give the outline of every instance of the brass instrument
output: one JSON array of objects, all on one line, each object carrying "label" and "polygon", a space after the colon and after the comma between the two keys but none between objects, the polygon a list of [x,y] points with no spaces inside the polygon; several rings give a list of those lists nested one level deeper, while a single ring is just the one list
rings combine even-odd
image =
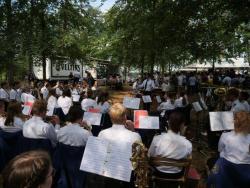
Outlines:
[{"label": "brass instrument", "polygon": [[225,102],[225,97],[227,94],[227,89],[223,87],[219,87],[221,88],[217,88],[214,90],[214,94],[218,96],[219,98],[218,97],[218,102],[216,107],[216,111],[222,111],[224,110]]},{"label": "brass instrument", "polygon": [[134,142],[132,146],[132,156],[130,160],[131,160],[133,169],[134,169],[134,174],[136,178],[135,181],[135,186],[139,188],[148,188],[149,186],[149,166],[148,151],[147,149],[142,142]]}]

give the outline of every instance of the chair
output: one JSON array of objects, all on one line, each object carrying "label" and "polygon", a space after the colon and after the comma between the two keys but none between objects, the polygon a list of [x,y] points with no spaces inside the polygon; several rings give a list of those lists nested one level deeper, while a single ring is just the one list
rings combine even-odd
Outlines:
[{"label": "chair", "polygon": [[20,138],[20,144],[19,142],[21,153],[24,152],[30,151],[33,150],[44,150],[48,152],[52,156],[54,149],[53,149],[51,141],[48,139],[43,139],[27,138],[22,136],[21,140]]},{"label": "chair", "polygon": [[57,181],[57,187],[64,188],[84,188],[85,183],[85,179],[86,173],[80,170],[80,166],[85,147],[83,146],[77,146],[79,147],[66,145],[62,143],[58,143],[53,159],[53,164],[57,171],[56,177]]},{"label": "chair", "polygon": [[15,132],[7,132],[0,129],[0,136],[4,141],[5,145],[6,144],[5,148],[9,148],[5,151],[5,156],[6,162],[7,162],[13,158],[17,155],[21,153],[20,145],[19,144],[20,140],[22,137],[22,130]]},{"label": "chair", "polygon": [[225,187],[230,188],[238,187],[242,188],[246,188],[250,187],[250,165],[248,164],[236,164],[229,161],[223,158],[219,158],[216,163],[211,173],[208,178],[208,188],[210,187],[223,188]]},{"label": "chair", "polygon": [[192,157],[190,156],[186,159],[181,159],[179,160],[166,158],[158,157],[152,157],[149,159],[149,163],[152,168],[152,169],[154,169],[159,166],[172,167],[176,167],[183,168],[183,175],[179,175],[181,176],[176,178],[175,177],[171,177],[165,176],[167,177],[156,175],[153,170],[152,179],[153,184],[158,187],[162,187],[161,186],[165,187],[167,183],[168,187],[173,184],[175,188],[177,186],[184,187],[188,174],[189,169],[191,164]]}]

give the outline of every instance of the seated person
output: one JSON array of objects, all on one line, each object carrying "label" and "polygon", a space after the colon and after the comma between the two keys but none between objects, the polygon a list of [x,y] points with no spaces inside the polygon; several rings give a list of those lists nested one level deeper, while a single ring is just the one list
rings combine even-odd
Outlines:
[{"label": "seated person", "polygon": [[98,97],[97,104],[97,109],[99,109],[101,113],[108,113],[110,107],[109,98],[109,93],[106,91],[102,91]]},{"label": "seated person", "polygon": [[83,115],[84,113],[80,106],[72,106],[69,111],[68,115],[68,119],[69,123],[58,131],[57,136],[58,142],[62,143],[66,145],[75,146],[85,146],[89,136],[93,135],[92,134],[88,129],[88,125],[85,123],[87,122],[83,122]]},{"label": "seated person", "polygon": [[86,94],[86,98],[82,100],[81,105],[81,106],[84,111],[88,111],[90,108],[95,108],[97,106],[97,102],[93,99],[93,93],[91,89],[88,89]]},{"label": "seated person", "polygon": [[61,108],[65,116],[66,115],[67,115],[69,110],[73,103],[71,97],[71,93],[70,89],[66,88],[68,89],[64,89],[63,92],[62,96],[59,97],[57,101],[58,107]]},{"label": "seated person", "polygon": [[[179,112],[172,112],[169,118],[169,129],[167,133],[163,133],[154,137],[148,152],[149,157],[156,157],[156,156],[165,158],[176,159],[182,159],[186,158],[191,154],[192,150],[192,143],[185,138],[185,137],[180,135],[181,130],[184,125],[185,119],[181,113]],[[183,175],[183,170],[177,167],[172,167],[160,166],[156,168],[156,172],[160,175],[161,174],[164,176],[168,176],[174,178],[178,178],[178,177]]]},{"label": "seated person", "polygon": [[182,108],[187,106],[188,105],[188,101],[187,96],[185,93],[186,92],[180,92],[180,93],[177,99],[175,100],[174,105],[176,108]]},{"label": "seated person", "polygon": [[[234,114],[235,121],[234,119],[234,124],[235,130],[228,132],[223,133],[220,138],[218,146],[218,150],[220,153],[220,157],[217,161],[208,179],[208,185],[215,184],[216,187],[249,187],[250,183],[250,175],[249,177],[250,171],[250,114],[247,112],[238,112]],[[223,169],[226,167],[228,169]]]},{"label": "seated person", "polygon": [[244,111],[248,111],[248,107],[245,106],[239,99],[239,90],[235,88],[232,88],[228,90],[228,97],[227,95],[228,100],[232,102],[231,110],[229,111],[237,112]]},{"label": "seated person", "polygon": [[8,104],[7,115],[5,122],[5,126],[1,128],[7,132],[15,132],[19,131],[23,129],[23,125],[27,119],[27,117],[22,114],[22,108],[21,103],[16,102],[12,102]]},{"label": "seated person", "polygon": [[[32,111],[33,115],[32,118],[25,122],[23,126],[23,136],[27,138],[42,139],[49,139],[51,142],[53,146],[55,146],[57,142],[57,139],[55,130],[54,126],[50,123],[47,123],[43,120],[46,116],[47,109],[47,105],[45,101],[39,100],[38,100],[33,104]],[[58,117],[54,115],[51,121],[54,125],[55,123],[55,127],[60,127],[59,122],[60,124],[60,121]]]},{"label": "seated person", "polygon": [[54,174],[54,171],[50,157],[47,152],[41,151],[29,151],[31,152],[26,152],[21,154],[17,156],[9,162],[5,168],[2,173],[3,183],[3,188],[49,188],[52,186],[52,182]]},{"label": "seated person", "polygon": [[160,104],[157,108],[157,110],[161,113],[162,117],[165,113],[165,111],[169,110],[173,110],[175,109],[174,100],[174,94],[170,93],[166,94],[165,97],[164,95],[165,101]]},{"label": "seated person", "polygon": [[4,127],[4,125],[6,117],[5,106],[5,102],[2,100],[0,100],[0,127]]}]

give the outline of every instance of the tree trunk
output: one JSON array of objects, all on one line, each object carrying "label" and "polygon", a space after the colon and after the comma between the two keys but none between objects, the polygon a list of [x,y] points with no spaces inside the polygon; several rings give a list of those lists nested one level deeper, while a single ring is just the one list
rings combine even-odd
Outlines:
[{"label": "tree trunk", "polygon": [[14,51],[14,35],[13,24],[13,20],[12,7],[11,0],[5,0],[6,11],[7,22],[7,26],[6,33],[7,37],[6,39],[8,43],[6,57],[7,55],[7,62],[6,60],[7,66],[6,65],[7,70],[7,76],[8,82],[12,83],[14,79],[13,75],[14,71],[13,72]]},{"label": "tree trunk", "polygon": [[42,56],[42,64],[43,76],[43,80],[46,80],[46,57],[44,53]]}]

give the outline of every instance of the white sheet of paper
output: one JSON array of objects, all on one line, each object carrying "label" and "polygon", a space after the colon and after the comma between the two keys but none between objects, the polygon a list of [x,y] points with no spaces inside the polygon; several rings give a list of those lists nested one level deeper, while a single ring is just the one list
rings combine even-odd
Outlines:
[{"label": "white sheet of paper", "polygon": [[196,102],[192,103],[193,107],[196,112],[202,111],[202,107],[200,106],[199,102]]},{"label": "white sheet of paper", "polygon": [[162,101],[160,96],[156,96],[157,103],[161,103]]},{"label": "white sheet of paper", "polygon": [[82,118],[91,124],[91,125],[95,125],[100,126],[102,114],[100,113],[86,112],[84,112],[84,117]]},{"label": "white sheet of paper", "polygon": [[124,97],[123,101],[123,105],[127,108],[132,109],[139,109],[140,103],[140,98],[125,97]]},{"label": "white sheet of paper", "polygon": [[117,179],[123,181],[129,182],[130,180],[132,169],[130,158],[132,154],[131,148],[131,144],[128,143],[123,145],[112,143],[100,138],[92,136],[88,138],[80,168],[80,170],[89,172],[103,176],[112,178]]},{"label": "white sheet of paper", "polygon": [[159,117],[153,116],[140,116],[139,119],[139,128],[142,129],[159,129]]},{"label": "white sheet of paper", "polygon": [[218,131],[229,130],[233,130],[234,128],[234,117],[233,112],[229,111],[225,112],[209,112],[210,124],[211,131]]},{"label": "white sheet of paper", "polygon": [[144,95],[146,96],[142,96],[143,102],[146,103],[151,103],[152,101],[151,96],[149,95]]},{"label": "white sheet of paper", "polygon": [[73,102],[79,102],[80,98],[80,95],[78,95],[74,94],[73,96],[72,94],[72,98]]}]

